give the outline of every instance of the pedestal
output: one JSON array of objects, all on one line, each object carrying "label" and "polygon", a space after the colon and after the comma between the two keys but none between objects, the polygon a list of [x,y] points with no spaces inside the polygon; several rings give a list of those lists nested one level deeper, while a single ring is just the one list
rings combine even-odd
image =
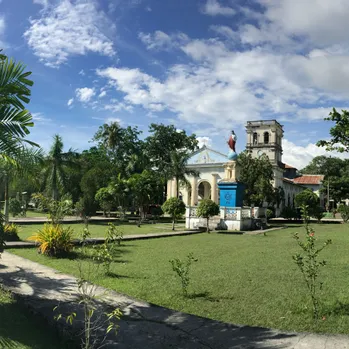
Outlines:
[{"label": "pedestal", "polygon": [[220,182],[218,185],[220,192],[220,206],[223,207],[242,207],[243,205],[244,191],[244,186],[242,183],[236,182],[232,182],[226,181],[228,182]]}]

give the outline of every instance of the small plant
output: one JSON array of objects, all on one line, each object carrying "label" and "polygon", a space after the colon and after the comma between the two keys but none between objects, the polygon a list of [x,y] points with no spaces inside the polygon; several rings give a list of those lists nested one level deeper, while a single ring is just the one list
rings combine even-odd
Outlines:
[{"label": "small plant", "polygon": [[[117,308],[109,312],[104,312],[98,304],[98,300],[103,296],[97,296],[97,286],[90,283],[84,278],[85,274],[82,269],[81,264],[79,264],[79,270],[80,276],[77,281],[79,300],[78,304],[82,307],[84,327],[82,334],[81,332],[82,340],[81,348],[85,349],[102,348],[108,334],[113,330],[116,335],[119,327],[118,323],[123,313]],[[65,321],[71,325],[72,325],[77,316],[77,312],[72,312],[65,317]],[[64,317],[61,313],[54,317],[57,321]],[[58,305],[52,310],[57,311],[59,307]],[[104,335],[100,336],[102,332]]]},{"label": "small plant", "polygon": [[317,222],[320,223],[322,222],[320,221],[324,218],[325,214],[323,210],[320,206],[316,206],[318,207],[314,207],[312,211],[312,216],[317,219]]},{"label": "small plant", "polygon": [[116,241],[119,246],[121,245],[121,241],[123,238],[123,231],[121,230],[116,226],[112,223],[108,223],[108,226],[106,234],[106,243],[111,243],[115,241]]},{"label": "small plant", "polygon": [[299,218],[299,217],[298,213],[296,209],[289,206],[285,206],[287,207],[284,207],[280,215],[282,218],[289,219],[295,219]]},{"label": "small plant", "polygon": [[162,205],[161,209],[162,207],[163,212],[168,213],[172,218],[172,230],[175,230],[175,221],[185,213],[186,208],[184,202],[178,198],[174,197],[173,197],[169,199]]},{"label": "small plant", "polygon": [[22,214],[22,209],[20,201],[15,198],[11,198],[9,201],[9,211],[12,215],[14,217],[18,216]]},{"label": "small plant", "polygon": [[345,204],[341,204],[338,208],[338,212],[340,213],[341,217],[345,223],[347,223],[349,219],[349,206],[348,206]]},{"label": "small plant", "polygon": [[9,224],[5,224],[3,228],[4,232],[4,239],[7,241],[19,241],[20,239],[18,235],[20,228],[19,226],[13,223]]},{"label": "small plant", "polygon": [[186,296],[188,295],[188,288],[190,281],[190,269],[193,262],[197,262],[198,260],[193,257],[193,253],[189,253],[185,261],[183,261],[180,259],[176,258],[169,261],[171,263],[173,271],[180,277],[181,281],[183,295]]},{"label": "small plant", "polygon": [[104,268],[105,272],[106,275],[110,274],[110,268],[111,264],[113,261],[113,255],[112,248],[111,244],[109,244],[105,242],[101,245],[97,246],[94,247],[95,251],[95,253],[93,259],[102,264]]},{"label": "small plant", "polygon": [[102,264],[104,268],[107,275],[110,273],[110,267],[112,262],[113,262],[116,250],[115,247],[115,243],[116,241],[119,247],[121,245],[121,241],[123,237],[123,232],[117,227],[112,223],[108,223],[108,227],[106,233],[105,242],[101,245],[95,247],[96,255],[95,253],[94,259]]},{"label": "small plant", "polygon": [[34,241],[39,244],[38,251],[43,254],[49,256],[60,256],[70,252],[73,246],[72,241],[73,230],[69,227],[65,228],[61,225],[45,224],[44,227],[35,234],[28,238],[28,240]]},{"label": "small plant", "polygon": [[305,232],[306,234],[305,241],[301,241],[298,233],[294,233],[294,237],[304,253],[298,253],[293,256],[293,259],[299,268],[303,276],[311,298],[313,309],[313,315],[314,319],[319,317],[319,304],[318,291],[322,289],[322,283],[318,281],[319,269],[327,264],[325,260],[319,261],[319,253],[327,246],[333,242],[329,239],[324,244],[319,247],[316,246],[315,232],[309,225],[309,221],[310,219],[307,206],[302,206],[301,210],[303,215]]},{"label": "small plant", "polygon": [[214,216],[219,214],[220,210],[219,205],[210,199],[204,199],[202,200],[201,200],[197,210],[197,216],[206,218],[207,222],[207,232],[209,232],[209,221],[210,217]]},{"label": "small plant", "polygon": [[57,225],[61,223],[61,222],[65,216],[73,214],[73,204],[70,196],[62,197],[62,199],[58,201],[52,199],[47,197],[40,193],[32,194],[32,199],[39,203],[40,210],[48,210],[48,217],[53,225]]},{"label": "small plant", "polygon": [[275,218],[275,210],[271,208],[268,208],[266,211],[266,216],[268,222],[271,218]]}]

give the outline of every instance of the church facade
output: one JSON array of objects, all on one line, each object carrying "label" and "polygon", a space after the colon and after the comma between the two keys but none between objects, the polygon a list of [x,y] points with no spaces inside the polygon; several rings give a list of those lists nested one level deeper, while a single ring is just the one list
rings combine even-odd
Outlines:
[{"label": "church facade", "polygon": [[[267,155],[272,164],[274,173],[273,186],[284,190],[285,198],[278,211],[284,206],[294,207],[294,199],[297,194],[308,187],[318,194],[322,205],[324,204],[320,192],[323,176],[313,176],[310,180],[311,184],[307,185],[307,180],[300,180],[300,176],[297,173],[297,169],[282,162],[282,149],[283,127],[275,120],[247,121],[246,128],[247,138],[246,149],[254,158],[262,156],[263,154]],[[187,206],[196,206],[203,199],[209,198],[219,204],[219,194],[218,183],[225,178],[231,178],[236,181],[238,178],[238,170],[234,161],[229,161],[227,155],[215,150],[209,148],[204,146],[192,154],[189,159],[187,164],[188,168],[197,170],[199,173],[199,177],[187,176],[188,184],[181,186],[179,192],[182,199]],[[176,196],[176,182],[174,179],[167,182],[167,198]]]}]

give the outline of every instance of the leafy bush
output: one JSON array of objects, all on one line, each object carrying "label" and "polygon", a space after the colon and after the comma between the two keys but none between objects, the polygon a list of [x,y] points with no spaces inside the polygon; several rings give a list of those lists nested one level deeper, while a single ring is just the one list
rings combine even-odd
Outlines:
[{"label": "leafy bush", "polygon": [[5,224],[3,228],[4,232],[4,239],[7,241],[19,241],[20,239],[18,235],[20,228],[19,226],[13,223],[11,224]]},{"label": "leafy bush", "polygon": [[289,219],[295,219],[300,218],[300,216],[295,208],[289,207],[291,206],[287,206],[285,207],[284,207],[280,215],[282,218]]},{"label": "leafy bush", "polygon": [[173,259],[169,261],[171,263],[173,271],[179,276],[181,280],[182,290],[184,296],[187,296],[188,292],[188,288],[190,281],[190,273],[189,275],[191,265],[193,262],[197,262],[198,260],[193,257],[193,253],[189,253],[186,261],[183,261],[177,258]]},{"label": "leafy bush", "polygon": [[197,216],[199,217],[203,217],[207,219],[207,232],[209,232],[209,218],[213,216],[218,215],[220,211],[219,209],[219,205],[210,199],[205,199],[201,200],[197,210]]},{"label": "leafy bush", "polygon": [[162,207],[163,212],[170,214],[172,218],[173,223],[172,226],[172,230],[175,230],[175,223],[176,219],[180,218],[185,212],[186,208],[184,202],[178,198],[174,197],[173,197],[169,199],[162,205],[161,209]]},{"label": "leafy bush", "polygon": [[312,216],[317,219],[317,220],[320,224],[322,218],[324,218],[325,214],[323,210],[320,206],[317,206],[312,209]]},{"label": "leafy bush", "polygon": [[9,201],[9,211],[12,215],[14,217],[20,215],[21,215],[22,211],[21,205],[20,201],[14,198],[11,198]]},{"label": "leafy bush", "polygon": [[73,246],[72,241],[73,230],[69,227],[65,228],[61,225],[57,224],[45,224],[44,227],[35,234],[27,239],[33,241],[39,244],[38,252],[48,256],[61,256],[67,253],[71,250]]},{"label": "leafy bush", "polygon": [[275,218],[275,209],[271,207],[267,208],[266,212],[266,216],[267,220],[272,219],[270,218]]},{"label": "leafy bush", "polygon": [[338,208],[338,212],[340,213],[341,217],[345,223],[348,222],[349,218],[349,206],[345,205],[346,204],[341,204]]}]

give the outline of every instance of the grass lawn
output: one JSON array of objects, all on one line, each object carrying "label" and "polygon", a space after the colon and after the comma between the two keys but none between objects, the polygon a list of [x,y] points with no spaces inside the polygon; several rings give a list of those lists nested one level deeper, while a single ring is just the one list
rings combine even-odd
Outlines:
[{"label": "grass lawn", "polygon": [[9,293],[0,288],[0,348],[27,349],[45,349],[50,348],[54,349],[69,348],[68,344],[61,341],[54,330],[47,327],[43,320],[38,318],[30,313],[27,309],[20,305],[13,299]]},{"label": "grass lawn", "polygon": [[[349,266],[348,259],[349,225],[341,224],[314,225],[320,244],[328,238],[333,239],[333,244],[327,247],[320,256],[329,262],[320,272],[321,279],[324,283],[321,298],[323,305],[321,313],[326,319],[313,322],[311,315],[311,303],[302,277],[291,256],[300,250],[292,236],[297,230],[303,237],[303,227],[299,226],[277,231],[268,232],[267,236],[259,235],[233,235],[212,233],[125,243],[120,247],[118,257],[111,267],[114,277],[106,277],[100,268],[93,281],[104,286],[132,296],[174,309],[232,323],[277,328],[287,330],[341,333],[349,333]],[[180,282],[173,272],[169,260],[176,257],[185,258],[191,251],[199,261],[192,265],[190,292],[191,297],[186,298],[181,295]],[[20,249],[9,251],[70,274],[78,275],[78,260],[62,259],[54,259],[40,255],[33,249]],[[89,261],[83,258],[79,261],[87,267]]]},{"label": "grass lawn", "polygon": [[[139,228],[136,223],[128,223],[117,224],[113,222],[123,231],[124,235],[145,234],[155,233],[172,232],[172,223],[142,224]],[[21,240],[26,240],[30,236],[36,232],[43,227],[43,223],[39,224],[24,224],[20,225],[20,229],[19,236]],[[107,226],[107,222],[98,222],[100,223],[89,224],[89,228],[91,237],[104,237],[106,232]],[[74,231],[74,237],[78,238],[80,233],[83,232],[84,224],[80,223],[75,223],[73,224],[66,224],[67,226],[71,226]],[[183,230],[185,227],[184,223],[180,223],[175,226],[177,231]]]}]

